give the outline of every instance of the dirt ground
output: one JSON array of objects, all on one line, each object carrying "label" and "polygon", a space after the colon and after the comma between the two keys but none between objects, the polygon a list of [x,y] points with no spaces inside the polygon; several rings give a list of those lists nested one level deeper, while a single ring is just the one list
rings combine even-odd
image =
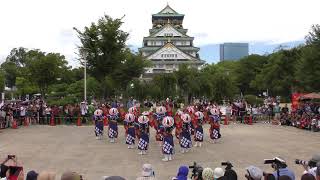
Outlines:
[{"label": "dirt ground", "polygon": [[261,168],[265,171],[272,171],[271,167],[263,164],[263,159],[280,156],[286,159],[289,167],[293,169],[299,179],[303,169],[299,165],[295,165],[293,161],[297,158],[308,160],[314,153],[319,152],[320,146],[320,133],[316,133],[297,129],[292,127],[282,127],[265,124],[256,124],[251,126],[245,125],[234,124],[221,127],[222,139],[218,144],[209,144],[207,133],[203,147],[199,148],[195,148],[190,152],[186,154],[179,153],[179,147],[176,141],[175,147],[176,153],[172,162],[162,162],[161,159],[160,149],[155,141],[154,134],[152,130],[150,149],[148,154],[144,156],[138,155],[136,149],[128,149],[124,142],[123,128],[120,128],[121,132],[117,143],[113,144],[109,143],[106,138],[102,140],[96,140],[93,131],[93,126],[84,126],[80,127],[72,126],[39,126],[23,127],[17,130],[11,129],[1,130],[0,135],[0,157],[6,157],[7,154],[16,154],[24,166],[26,172],[30,170],[34,170],[38,171],[47,170],[53,171],[57,173],[57,179],[60,179],[61,173],[67,170],[79,172],[88,180],[99,180],[103,176],[116,175],[120,175],[130,180],[135,179],[141,173],[141,167],[143,163],[149,163],[153,165],[157,179],[163,180],[170,179],[176,175],[177,170],[180,165],[190,165],[195,161],[204,167],[208,167],[215,168],[220,166],[222,161],[230,160],[238,174],[239,179],[244,179],[245,167],[251,165],[255,165]]}]

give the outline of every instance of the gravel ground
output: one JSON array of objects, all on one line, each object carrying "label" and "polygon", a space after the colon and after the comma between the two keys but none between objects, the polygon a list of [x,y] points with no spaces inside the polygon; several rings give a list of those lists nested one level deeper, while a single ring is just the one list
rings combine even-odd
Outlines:
[{"label": "gravel ground", "polygon": [[256,124],[251,126],[247,125],[234,124],[221,127],[222,138],[218,144],[210,144],[208,141],[208,126],[205,126],[206,138],[202,148],[193,148],[191,152],[184,154],[179,154],[179,147],[176,140],[176,153],[172,162],[162,162],[161,159],[160,149],[155,141],[154,134],[152,130],[151,141],[148,154],[144,156],[138,155],[136,149],[128,149],[124,142],[124,135],[123,128],[120,128],[120,135],[116,143],[112,144],[108,142],[106,137],[102,140],[95,140],[93,130],[94,126],[84,126],[80,127],[72,126],[39,126],[23,127],[16,130],[12,129],[0,130],[0,157],[6,157],[7,154],[16,154],[24,166],[26,172],[30,170],[34,170],[38,171],[47,170],[53,171],[57,173],[57,179],[60,179],[61,173],[67,170],[79,172],[88,180],[97,180],[106,175],[120,175],[130,180],[134,179],[140,174],[142,163],[149,163],[153,165],[157,178],[161,180],[171,179],[176,174],[177,170],[180,165],[190,165],[195,161],[204,167],[218,168],[221,162],[228,160],[232,162],[238,174],[239,179],[244,179],[245,167],[251,165],[255,165],[261,168],[265,171],[272,171],[271,167],[263,164],[263,159],[280,156],[287,160],[289,167],[294,170],[299,178],[303,169],[292,161],[297,158],[308,160],[314,153],[319,152],[320,146],[320,133],[316,133],[302,130],[291,127],[283,127],[266,124]]}]

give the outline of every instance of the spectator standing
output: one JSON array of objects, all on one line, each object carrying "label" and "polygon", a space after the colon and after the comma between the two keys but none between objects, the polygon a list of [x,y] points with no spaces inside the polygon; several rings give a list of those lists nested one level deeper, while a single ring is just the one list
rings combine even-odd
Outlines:
[{"label": "spectator standing", "polygon": [[83,123],[85,124],[87,122],[87,118],[88,108],[87,104],[84,100],[84,102],[81,102],[80,107],[81,112],[82,122]]},{"label": "spectator standing", "polygon": [[276,104],[273,109],[273,112],[275,116],[274,117],[274,123],[272,124],[278,124],[276,125],[280,124],[280,108],[279,103],[276,103]]},{"label": "spectator standing", "polygon": [[46,120],[46,124],[49,124],[50,123],[51,113],[52,110],[50,106],[46,106],[45,109]]}]

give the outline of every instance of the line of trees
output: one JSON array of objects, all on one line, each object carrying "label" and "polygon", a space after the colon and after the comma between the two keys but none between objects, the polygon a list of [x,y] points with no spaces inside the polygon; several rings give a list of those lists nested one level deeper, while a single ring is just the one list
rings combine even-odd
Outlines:
[{"label": "line of trees", "polygon": [[[129,34],[121,29],[122,19],[114,19],[106,15],[82,30],[75,28],[81,43],[79,47],[79,62],[83,65],[86,59],[88,76],[87,81],[87,87],[88,97],[94,97],[98,99],[104,99],[117,96],[128,97],[132,96],[141,100],[148,98],[161,100],[168,97],[184,99],[189,101],[194,97],[205,97],[217,101],[225,99],[231,99],[241,94],[258,96],[267,90],[271,96],[281,96],[285,99],[289,99],[290,95],[293,91],[310,92],[320,90],[320,25],[313,25],[310,32],[306,37],[306,44],[290,49],[280,48],[276,51],[267,55],[250,55],[238,61],[226,61],[215,64],[206,64],[201,70],[190,68],[186,65],[182,65],[179,70],[171,74],[163,74],[155,76],[152,81],[143,81],[139,79],[145,68],[152,64],[143,58],[141,54],[132,52],[126,45]],[[13,49],[1,65],[0,76],[0,88],[3,92],[5,86],[17,88],[16,95],[23,96],[27,94],[42,93],[53,103],[60,104],[83,101],[83,66],[76,68],[71,68],[63,55],[56,53],[47,53],[37,49],[30,50],[21,47]]]}]

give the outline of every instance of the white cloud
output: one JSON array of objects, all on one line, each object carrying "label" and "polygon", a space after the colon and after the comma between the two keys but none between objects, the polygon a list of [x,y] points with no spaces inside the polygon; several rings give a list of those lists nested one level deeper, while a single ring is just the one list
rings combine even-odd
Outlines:
[{"label": "white cloud", "polygon": [[320,24],[320,12],[318,9],[320,6],[320,0],[222,0],[224,1],[213,0],[97,0],[21,0],[0,1],[0,56],[6,56],[12,48],[22,46],[28,48],[38,48],[44,51],[51,52],[49,51],[59,52],[67,56],[69,60],[75,58],[76,46],[78,42],[76,34],[72,28],[75,27],[81,29],[105,14],[115,17],[121,17],[125,15],[124,19],[125,23],[123,29],[131,33],[128,44],[139,46],[142,44],[142,38],[148,35],[148,29],[151,28],[151,14],[156,13],[162,9],[168,2],[170,6],[180,13],[185,14],[184,27],[189,29],[189,34],[195,36],[195,45],[200,45],[224,42],[251,42],[258,41],[285,42],[303,39],[309,30],[311,25],[316,23]]}]

